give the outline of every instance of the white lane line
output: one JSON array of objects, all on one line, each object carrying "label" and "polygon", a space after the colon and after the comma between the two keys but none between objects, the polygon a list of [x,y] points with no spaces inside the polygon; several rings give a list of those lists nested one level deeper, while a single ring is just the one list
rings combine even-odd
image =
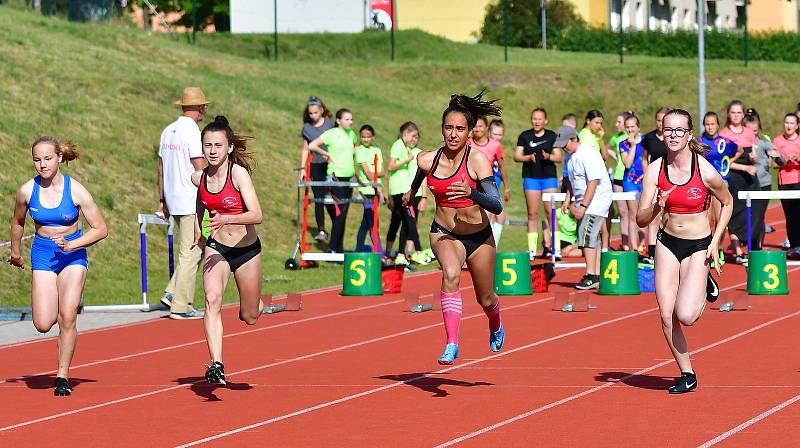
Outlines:
[{"label": "white lane line", "polygon": [[[613,382],[609,382],[582,392],[542,406],[478,430],[436,446],[435,448],[442,448],[451,446],[531,416],[583,397],[592,394],[639,375],[646,373],[674,362],[671,358],[638,371]],[[693,355],[711,349],[787,319],[800,315],[800,311],[792,313],[756,326],[711,344],[705,346],[691,352],[688,354]],[[740,285],[736,285],[725,289],[730,289]]]},{"label": "white lane line", "polygon": [[[80,332],[80,335],[88,334],[123,328],[154,323],[154,319],[147,320],[93,329]],[[0,345],[0,350],[27,345],[56,340],[58,336],[50,336],[50,337],[2,345]],[[300,292],[305,296],[339,290],[342,286],[335,285],[333,286],[323,287]],[[431,269],[433,270],[411,273],[404,276],[407,278],[421,277],[440,273],[440,269]],[[287,298],[286,294],[274,296],[272,300],[281,300]],[[236,303],[223,304],[223,308],[229,308],[239,305]]]},{"label": "white lane line", "polygon": [[522,346],[503,352],[426,374],[420,375],[410,379],[390,384],[333,400],[287,414],[221,433],[181,445],[177,448],[190,447],[246,431],[325,408],[394,388],[432,376],[467,367],[471,365],[505,356],[537,346],[608,325],[620,321],[643,315],[657,310],[657,308],[650,308],[645,310],[584,327]]},{"label": "white lane line", "polygon": [[[7,426],[0,428],[0,432],[22,427],[88,411],[134,400],[182,388],[186,388],[205,381],[205,379],[169,387],[118,399],[43,417]],[[278,366],[319,356],[337,352],[418,332],[434,328],[440,328],[443,324],[437,323],[404,331],[334,348],[264,365],[227,374],[228,377]],[[528,306],[552,300],[554,296],[549,296],[544,298],[524,303],[503,307],[507,310]],[[465,320],[486,316],[483,312],[461,318]]]},{"label": "white lane line", "polygon": [[705,448],[710,447],[732,436],[754,424],[789,406],[800,400],[800,395],[796,395],[790,399],[783,402],[773,407],[753,418],[723,433],[699,446],[699,448]]}]

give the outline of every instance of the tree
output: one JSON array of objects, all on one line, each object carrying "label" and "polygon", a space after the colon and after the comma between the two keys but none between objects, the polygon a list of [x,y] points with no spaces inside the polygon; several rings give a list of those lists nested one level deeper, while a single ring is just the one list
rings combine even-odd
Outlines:
[{"label": "tree", "polygon": [[[509,45],[513,46],[533,48],[542,47],[541,36],[541,0],[499,0],[494,3],[488,5],[481,32],[481,42],[502,45],[504,41],[504,1],[508,2]],[[546,23],[548,40],[573,27],[578,26],[582,27],[586,25],[583,19],[576,13],[573,5],[567,0],[548,0],[546,6]]]},{"label": "tree", "polygon": [[[230,31],[230,7],[229,0],[194,0],[197,9],[196,14],[198,29],[202,29],[210,24],[214,24],[217,31]],[[192,27],[192,16],[193,0],[149,0],[160,12],[178,12],[184,14],[176,23],[188,27]]]}]

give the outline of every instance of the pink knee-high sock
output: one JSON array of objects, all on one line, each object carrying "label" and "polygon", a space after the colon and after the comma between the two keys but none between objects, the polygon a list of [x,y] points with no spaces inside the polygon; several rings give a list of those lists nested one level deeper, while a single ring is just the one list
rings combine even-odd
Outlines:
[{"label": "pink knee-high sock", "polygon": [[499,298],[494,305],[489,307],[484,307],[483,310],[489,320],[489,327],[492,332],[498,331],[501,325],[500,307]]},{"label": "pink knee-high sock", "polygon": [[441,291],[441,301],[443,317],[447,339],[447,343],[458,343],[458,336],[461,314],[462,316],[462,299],[460,291],[450,292]]}]

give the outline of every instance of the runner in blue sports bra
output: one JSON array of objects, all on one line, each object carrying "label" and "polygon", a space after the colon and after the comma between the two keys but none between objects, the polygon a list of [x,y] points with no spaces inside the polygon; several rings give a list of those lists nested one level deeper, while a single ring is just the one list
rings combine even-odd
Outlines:
[{"label": "runner in blue sports bra", "polygon": [[[73,356],[77,338],[76,319],[88,267],[86,248],[107,236],[106,225],[91,195],[81,184],[59,171],[60,162],[67,162],[78,158],[78,148],[70,142],[60,143],[52,137],[40,137],[32,146],[32,155],[35,168],[39,175],[25,183],[18,191],[11,226],[11,255],[8,260],[9,264],[21,268],[25,267],[20,251],[26,213],[30,213],[35,223],[36,232],[31,251],[32,287],[31,299],[34,325],[39,332],[47,333],[57,321],[59,325],[58,346],[58,365],[54,393],[59,396],[70,395],[71,389],[68,379],[68,369]],[[90,227],[84,235],[78,228],[78,220],[81,211]]]}]

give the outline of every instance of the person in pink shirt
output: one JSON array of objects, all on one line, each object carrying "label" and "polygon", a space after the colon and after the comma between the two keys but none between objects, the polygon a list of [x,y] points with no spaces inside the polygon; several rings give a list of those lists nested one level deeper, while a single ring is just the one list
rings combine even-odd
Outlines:
[{"label": "person in pink shirt", "polygon": [[[510,192],[503,163],[503,149],[500,141],[492,138],[490,138],[488,122],[486,116],[477,117],[476,125],[472,130],[471,138],[468,139],[467,144],[471,147],[480,151],[485,155],[489,162],[490,166],[498,165],[504,190],[503,198],[505,203],[509,200]],[[498,220],[498,215],[488,214],[493,235],[497,244],[501,236],[503,222]]]},{"label": "person in pink shirt", "polygon": [[734,142],[742,152],[741,156],[731,160],[731,170],[728,182],[728,186],[734,202],[732,215],[728,227],[729,235],[737,264],[747,264],[747,259],[743,251],[743,247],[746,246],[747,236],[746,201],[738,198],[738,191],[759,189],[756,177],[755,154],[752,150],[757,138],[755,131],[745,126],[743,122],[744,110],[743,103],[737,99],[729,103],[727,109],[727,118],[724,128],[719,131],[719,135]]},{"label": "person in pink shirt", "polygon": [[[780,158],[776,160],[778,167],[779,190],[800,190],[800,140],[798,132],[799,117],[793,113],[787,113],[784,118],[784,133],[773,140],[773,144],[780,154]],[[787,254],[787,258],[800,259],[800,200],[794,199],[782,199],[781,201],[786,220],[787,234],[791,248]]]}]

